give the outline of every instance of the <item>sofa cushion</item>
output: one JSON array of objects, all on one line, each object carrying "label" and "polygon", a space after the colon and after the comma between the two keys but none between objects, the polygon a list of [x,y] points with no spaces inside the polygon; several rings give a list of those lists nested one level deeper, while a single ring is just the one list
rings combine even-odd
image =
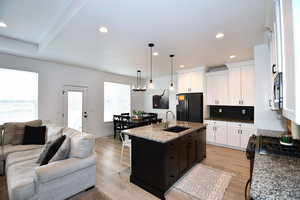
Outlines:
[{"label": "sofa cushion", "polygon": [[6,163],[6,168],[7,168],[13,164],[15,164],[15,163],[28,160],[37,159],[37,158],[40,154],[42,150],[42,148],[37,148],[39,149],[35,149],[23,151],[19,152],[11,153],[7,156]]},{"label": "sofa cushion", "polygon": [[35,187],[35,181],[34,181],[36,176],[35,173],[35,168],[39,165],[35,163],[35,159],[31,159],[33,160],[27,160],[18,162],[14,164],[13,164],[7,168],[7,187],[9,195],[9,199],[16,200],[21,200],[30,199],[36,194]]},{"label": "sofa cushion", "polygon": [[28,126],[26,125],[24,130],[23,145],[34,144],[45,144],[46,135],[46,126],[42,126],[36,127]]},{"label": "sofa cushion", "polygon": [[43,145],[13,145],[7,144],[9,145],[4,145],[3,149],[3,153],[4,154],[0,155],[0,159],[2,160],[6,160],[8,154],[16,152],[25,151],[34,149],[38,149],[42,148]]},{"label": "sofa cushion", "polygon": [[66,159],[69,157],[70,149],[71,148],[70,139],[69,137],[66,137],[63,143],[60,147],[56,153],[52,158],[50,161],[51,162],[53,162]]},{"label": "sofa cushion", "polygon": [[84,133],[80,133],[82,134],[77,134],[70,137],[71,141],[71,146],[70,155],[69,157],[81,158],[85,158],[91,155],[94,149],[95,139],[93,135]]},{"label": "sofa cushion", "polygon": [[48,164],[49,162],[56,153],[64,141],[66,137],[65,135],[64,135],[60,137],[55,140],[49,144],[49,148],[47,148],[45,154],[44,153],[44,157],[41,158],[40,163],[41,166],[44,165]]},{"label": "sofa cushion", "polygon": [[4,125],[3,123],[4,135],[4,145],[9,144],[10,144],[12,140],[15,133],[15,123],[5,123]]},{"label": "sofa cushion", "polygon": [[11,144],[13,144],[18,145],[23,143],[24,130],[26,125],[35,127],[43,125],[42,124],[42,120],[33,120],[35,121],[25,122],[15,123],[15,133],[11,142]]},{"label": "sofa cushion", "polygon": [[11,122],[3,124],[4,130],[4,145],[9,144],[22,144],[24,132],[24,128],[26,125],[33,126],[41,126],[42,122],[42,120],[33,120],[35,121],[23,122]]}]

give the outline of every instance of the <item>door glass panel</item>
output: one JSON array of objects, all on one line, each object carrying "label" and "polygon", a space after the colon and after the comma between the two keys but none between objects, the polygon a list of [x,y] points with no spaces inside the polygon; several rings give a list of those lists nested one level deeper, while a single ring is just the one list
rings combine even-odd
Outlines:
[{"label": "door glass panel", "polygon": [[83,113],[82,115],[83,109],[83,94],[82,92],[74,91],[68,91],[68,127],[75,129],[79,131],[82,131],[82,119]]}]

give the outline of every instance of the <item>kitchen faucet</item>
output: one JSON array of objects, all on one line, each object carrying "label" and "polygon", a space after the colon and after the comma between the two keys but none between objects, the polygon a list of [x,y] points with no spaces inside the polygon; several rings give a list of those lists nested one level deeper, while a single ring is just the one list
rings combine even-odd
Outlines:
[{"label": "kitchen faucet", "polygon": [[173,120],[175,118],[175,114],[170,110],[168,111],[166,111],[166,125],[168,128],[168,122],[169,124],[168,118],[168,114],[171,113],[172,115]]}]

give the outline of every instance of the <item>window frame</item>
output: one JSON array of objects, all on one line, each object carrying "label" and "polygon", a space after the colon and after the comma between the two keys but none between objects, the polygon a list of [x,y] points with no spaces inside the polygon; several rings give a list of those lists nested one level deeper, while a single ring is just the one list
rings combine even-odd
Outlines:
[{"label": "window frame", "polygon": [[[20,69],[12,67],[9,67],[5,66],[7,67],[0,66],[0,69],[8,70],[13,71],[24,72],[29,73],[36,74],[37,78],[36,83],[37,81],[36,90],[36,97],[35,114],[35,119],[28,120],[28,121],[35,120],[39,119],[39,92],[40,76],[39,72],[37,71],[28,70]],[[17,122],[25,122],[23,121],[14,121]],[[1,122],[0,124],[1,126]]]},{"label": "window frame", "polygon": [[[132,100],[131,85],[126,83],[122,83],[109,81],[104,81],[103,86],[103,122],[106,123],[112,123],[113,121],[113,117],[112,120],[106,121],[105,118],[105,95],[106,97],[105,92],[105,84],[108,83],[112,84],[125,85],[129,87],[129,111],[128,111],[130,114],[132,107]],[[121,114],[120,112],[119,114]]]}]

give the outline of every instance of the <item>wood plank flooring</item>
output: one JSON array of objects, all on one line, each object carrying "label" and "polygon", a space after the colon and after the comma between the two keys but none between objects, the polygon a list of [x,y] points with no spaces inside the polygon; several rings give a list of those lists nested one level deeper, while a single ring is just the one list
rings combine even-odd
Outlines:
[{"label": "wood plank flooring", "polygon": [[[95,188],[89,191],[80,193],[71,198],[73,200],[105,200],[109,199],[118,200],[157,200],[157,198],[134,185],[129,183],[129,176],[130,170],[128,166],[129,160],[129,153],[127,149],[124,152],[124,161],[122,164],[120,161],[121,141],[115,140],[111,137],[106,137],[96,139],[96,147],[95,149],[98,155],[97,166],[97,184]],[[228,187],[225,193],[224,200],[244,200],[244,188],[249,176],[249,161],[246,159],[245,152],[230,149],[207,144],[207,158],[202,163],[208,166],[230,172],[234,174]],[[0,200],[8,199],[6,189],[5,177],[1,176],[0,179]],[[169,194],[167,200],[190,200],[186,196],[182,196],[174,192]]]}]

